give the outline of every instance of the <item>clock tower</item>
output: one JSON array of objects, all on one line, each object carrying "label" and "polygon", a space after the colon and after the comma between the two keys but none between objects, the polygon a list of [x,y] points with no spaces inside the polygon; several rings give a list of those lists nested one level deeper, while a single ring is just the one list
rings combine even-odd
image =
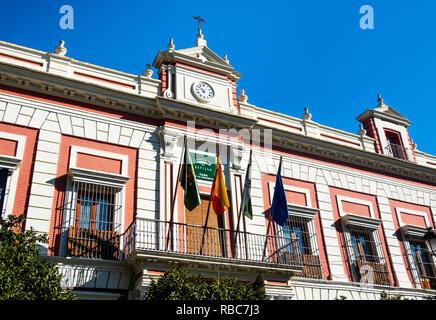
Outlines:
[{"label": "clock tower", "polygon": [[152,65],[158,69],[158,76],[161,81],[161,86],[160,95],[166,98],[197,105],[203,107],[217,111],[234,114],[238,113],[239,106],[236,91],[236,84],[241,75],[231,66],[225,54],[223,59],[207,47],[207,43],[202,32],[200,23],[205,21],[199,17],[193,17],[199,21],[197,38],[194,47],[176,50],[173,39],[170,39],[167,51],[159,51]]}]

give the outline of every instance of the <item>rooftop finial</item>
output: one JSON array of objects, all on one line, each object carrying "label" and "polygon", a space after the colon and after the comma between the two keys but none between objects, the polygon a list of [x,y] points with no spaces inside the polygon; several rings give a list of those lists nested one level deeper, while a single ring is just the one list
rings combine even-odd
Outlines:
[{"label": "rooftop finial", "polygon": [[359,128],[360,130],[358,132],[359,136],[363,137],[364,136],[367,134],[367,130],[364,129],[363,124],[359,124]]},{"label": "rooftop finial", "polygon": [[55,53],[61,56],[65,56],[66,52],[67,54],[67,50],[64,46],[65,43],[64,40],[60,40],[59,43],[59,47],[58,45],[55,49]]},{"label": "rooftop finial", "polygon": [[201,26],[201,22],[205,22],[205,20],[200,17],[200,15],[192,17],[198,21],[198,31],[196,43],[196,47],[205,46],[206,46],[206,41],[203,36]]},{"label": "rooftop finial", "polygon": [[229,63],[228,55],[226,53],[224,56],[224,60],[228,65]]},{"label": "rooftop finial", "polygon": [[378,100],[377,101],[379,105],[383,104],[383,99],[382,99],[380,94],[378,94]]},{"label": "rooftop finial", "polygon": [[174,51],[175,47],[174,43],[173,42],[173,38],[170,38],[170,41],[168,45],[168,51]]},{"label": "rooftop finial", "polygon": [[152,71],[151,68],[150,64],[146,64],[146,69],[143,71],[143,75],[147,78],[151,78],[154,72],[153,73],[153,69]]},{"label": "rooftop finial", "polygon": [[312,114],[308,112],[308,108],[306,106],[304,109],[304,113],[302,117],[304,121],[309,121],[311,120]]},{"label": "rooftop finial", "polygon": [[248,98],[249,97],[245,95],[245,91],[246,90],[242,89],[240,91],[240,96],[238,98],[239,102],[243,102],[243,103],[247,102]]}]

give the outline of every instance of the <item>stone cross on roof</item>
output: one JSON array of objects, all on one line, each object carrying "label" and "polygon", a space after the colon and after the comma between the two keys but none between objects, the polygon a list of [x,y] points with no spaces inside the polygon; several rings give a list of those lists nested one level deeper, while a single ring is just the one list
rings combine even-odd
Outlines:
[{"label": "stone cross on roof", "polygon": [[198,32],[199,34],[203,33],[201,31],[201,22],[205,22],[205,20],[200,17],[200,15],[192,17],[198,21]]}]

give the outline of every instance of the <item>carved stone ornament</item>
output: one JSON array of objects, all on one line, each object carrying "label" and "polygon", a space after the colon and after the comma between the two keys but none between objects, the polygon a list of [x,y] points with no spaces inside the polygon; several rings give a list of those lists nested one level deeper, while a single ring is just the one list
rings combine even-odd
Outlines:
[{"label": "carved stone ornament", "polygon": [[359,126],[360,130],[358,132],[359,136],[363,137],[366,136],[367,132],[368,131],[363,128],[363,124],[360,124]]},{"label": "carved stone ornament", "polygon": [[230,105],[229,109],[232,114],[237,114],[238,112],[238,110],[236,109],[234,105]]},{"label": "carved stone ornament", "polygon": [[143,72],[143,75],[147,78],[151,78],[154,72],[153,71],[152,69],[151,71],[151,67],[149,63],[148,65],[147,63],[146,68]]},{"label": "carved stone ornament", "polygon": [[158,135],[160,139],[162,147],[162,155],[164,158],[171,159],[175,159],[174,148],[177,142],[177,136],[168,134],[165,130],[165,128],[161,128],[158,132]]},{"label": "carved stone ornament", "polygon": [[173,39],[174,38],[170,38],[170,41],[167,47],[168,47],[168,51],[170,52],[174,51],[175,47]]},{"label": "carved stone ornament", "polygon": [[173,93],[170,89],[166,89],[163,94],[164,96],[164,97],[172,99],[174,98],[174,94]]},{"label": "carved stone ornament", "polygon": [[312,114],[308,112],[308,108],[306,108],[308,107],[304,108],[304,113],[302,117],[304,121],[310,121],[312,116]]},{"label": "carved stone ornament", "polygon": [[59,47],[58,45],[55,49],[55,53],[61,56],[65,56],[67,52],[67,50],[64,46],[65,42],[62,40],[59,41]]},{"label": "carved stone ornament", "polygon": [[240,91],[240,96],[238,97],[238,101],[241,102],[245,103],[246,101],[247,103],[248,98],[249,97],[245,95],[245,91],[246,90],[242,89]]}]

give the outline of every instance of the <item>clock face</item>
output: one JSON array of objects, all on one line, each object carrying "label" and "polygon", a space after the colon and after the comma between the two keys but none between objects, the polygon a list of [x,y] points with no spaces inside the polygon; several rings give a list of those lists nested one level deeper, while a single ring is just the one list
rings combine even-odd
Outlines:
[{"label": "clock face", "polygon": [[195,97],[202,102],[209,102],[214,96],[214,91],[213,89],[208,83],[204,82],[197,82],[195,83],[194,83],[192,88]]}]

